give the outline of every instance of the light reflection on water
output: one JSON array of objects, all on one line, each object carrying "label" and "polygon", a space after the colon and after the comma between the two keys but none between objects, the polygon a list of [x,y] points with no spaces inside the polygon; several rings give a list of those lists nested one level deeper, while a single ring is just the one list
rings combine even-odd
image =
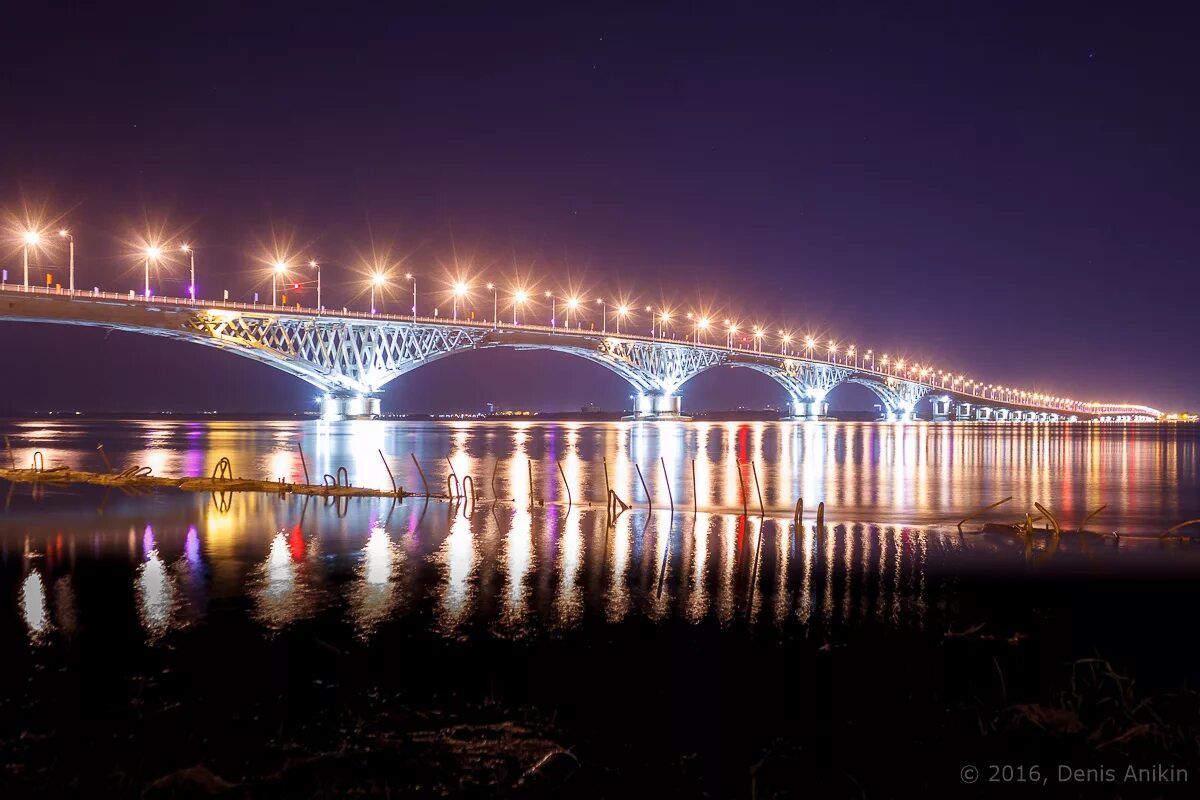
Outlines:
[{"label": "light reflection on water", "polygon": [[1100,505],[1109,505],[1099,524],[1123,531],[1160,531],[1184,519],[1200,516],[1200,451],[1195,427],[1159,425],[1000,425],[996,424],[699,422],[683,423],[477,422],[236,422],[48,420],[0,424],[0,431],[12,437],[16,462],[25,464],[41,449],[48,465],[103,470],[97,442],[116,465],[138,464],[165,475],[209,475],[219,458],[230,457],[237,476],[304,481],[299,445],[304,447],[310,483],[345,466],[354,484],[383,489],[392,485],[378,451],[382,450],[399,485],[419,492],[423,484],[410,455],[418,457],[433,492],[443,492],[451,468],[460,478],[471,475],[479,495],[509,498],[565,501],[564,472],[575,503],[603,503],[609,485],[625,500],[666,508],[673,497],[676,508],[720,512],[758,509],[760,493],[766,511],[789,512],[801,496],[810,509],[820,501],[848,518],[924,526],[955,521],[968,511],[1013,494],[1018,517],[1037,500],[1075,522]]},{"label": "light reflection on water", "polygon": [[[435,492],[443,489],[448,471],[473,478],[481,502],[467,509],[440,501],[356,499],[341,503],[292,496],[161,494],[141,498],[84,489],[32,499],[27,487],[16,490],[0,520],[0,576],[16,628],[33,644],[69,637],[95,613],[133,613],[150,643],[207,616],[214,606],[240,603],[267,635],[335,611],[364,639],[390,624],[415,624],[451,637],[483,630],[505,637],[639,619],[822,629],[867,624],[922,627],[965,572],[1058,570],[1106,574],[1159,570],[1192,576],[1200,572],[1200,547],[1145,538],[1041,537],[1029,545],[1007,535],[960,536],[952,525],[964,512],[1011,493],[1018,499],[989,518],[1012,522],[1036,499],[1048,503],[1068,526],[1104,502],[1112,509],[1093,528],[1157,532],[1183,518],[1200,516],[1196,432],[1187,428],[1066,426],[717,423],[666,424],[496,423],[84,423],[51,421],[8,425],[20,462],[41,448],[48,463],[99,469],[94,443],[102,440],[113,462],[147,464],[166,474],[206,474],[226,454],[240,476],[303,478],[297,444],[303,444],[312,481],[344,464],[356,484],[391,486],[378,451],[383,450],[399,483],[421,486],[410,452],[418,457]],[[636,506],[609,523],[602,506],[608,486]],[[123,565],[128,577],[115,586],[112,569],[81,583],[76,573],[98,564]],[[812,508],[822,499],[829,505],[825,530],[815,530]],[[97,591],[134,596],[128,607],[101,602]],[[801,495],[807,511],[799,531],[792,527],[792,508]]]},{"label": "light reflection on water", "polygon": [[153,502],[131,496],[105,506],[103,516],[74,514],[69,520],[28,521],[22,538],[1,537],[5,582],[12,578],[17,611],[30,641],[37,644],[74,629],[77,617],[93,614],[88,596],[76,598],[75,570],[98,564],[127,564],[133,587],[90,581],[88,592],[134,591],[137,619],[150,643],[207,615],[212,604],[249,601],[250,614],[267,635],[330,612],[348,621],[357,635],[368,639],[389,623],[416,624],[452,637],[483,629],[505,637],[634,618],[784,628],[878,624],[922,628],[931,604],[947,598],[960,574],[1001,571],[1030,575],[1059,564],[1069,572],[1119,573],[1130,567],[1160,569],[1187,575],[1200,574],[1200,548],[1186,543],[1073,536],[1055,542],[1041,535],[1030,545],[1011,535],[960,535],[949,530],[830,521],[820,532],[808,521],[796,531],[788,518],[634,509],[610,521],[602,509],[504,502],[479,505],[471,515],[451,503],[357,499],[341,506],[313,498],[236,495],[226,511],[204,495],[176,494]]}]

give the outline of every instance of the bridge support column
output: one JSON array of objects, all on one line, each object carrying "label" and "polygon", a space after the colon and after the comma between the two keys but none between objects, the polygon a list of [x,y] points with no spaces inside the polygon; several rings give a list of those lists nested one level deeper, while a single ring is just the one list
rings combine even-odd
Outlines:
[{"label": "bridge support column", "polygon": [[975,417],[976,421],[990,421],[993,417],[993,409],[989,407],[977,407],[975,410]]},{"label": "bridge support column", "polygon": [[931,403],[932,411],[931,421],[947,421],[950,419],[951,405],[950,397],[945,396],[934,398]]},{"label": "bridge support column", "polygon": [[681,414],[681,396],[673,393],[641,393],[636,396],[634,413],[629,419],[644,420],[688,419]]},{"label": "bridge support column", "polygon": [[373,419],[380,417],[381,400],[378,396],[359,394],[325,394],[322,399],[322,418],[328,420],[363,419]]},{"label": "bridge support column", "polygon": [[955,416],[957,420],[970,420],[972,417],[972,412],[973,408],[971,403],[962,403],[957,406]]},{"label": "bridge support column", "polygon": [[791,402],[791,414],[784,419],[794,421],[812,421],[828,419],[829,403],[813,400],[795,400]]}]

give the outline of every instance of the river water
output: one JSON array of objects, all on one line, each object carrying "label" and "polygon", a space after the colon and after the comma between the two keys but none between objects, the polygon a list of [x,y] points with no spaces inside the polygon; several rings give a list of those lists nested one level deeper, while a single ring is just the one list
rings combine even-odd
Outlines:
[{"label": "river water", "polygon": [[[1092,652],[1101,642],[1151,660],[1165,637],[1151,625],[1116,628],[1091,615],[1101,605],[1166,626],[1162,604],[1191,603],[1200,565],[1200,544],[1157,537],[1172,524],[1200,516],[1200,453],[1196,428],[1167,426],[836,423],[702,423],[190,421],[55,420],[0,422],[20,466],[40,452],[46,467],[149,466],[155,475],[209,475],[222,457],[243,477],[317,482],[343,468],[354,485],[423,491],[422,474],[434,494],[470,475],[476,498],[458,503],[420,497],[335,500],[288,495],[162,492],[134,496],[115,489],[7,486],[0,521],[0,632],[18,688],[42,675],[71,674],[160,655],[165,675],[197,660],[213,669],[179,689],[182,697],[226,697],[232,687],[196,689],[249,647],[269,647],[285,673],[297,670],[296,653],[316,640],[338,652],[388,653],[411,668],[440,646],[468,649],[510,687],[520,679],[502,671],[496,649],[534,641],[519,657],[565,664],[563,636],[584,665],[603,641],[622,665],[659,646],[661,631],[676,631],[662,659],[683,647],[704,663],[769,642],[836,642],[848,632],[870,631],[875,642],[980,623],[1054,629],[1050,620],[1071,620],[1070,637],[1046,636],[1047,660]],[[1021,536],[955,524],[967,513],[1010,495],[1013,499],[980,519],[1015,523],[1040,502],[1068,529],[1101,506],[1086,528],[1120,535]],[[76,712],[36,712],[46,692],[82,692],[77,683],[55,684],[36,699],[0,696],[0,703],[26,702],[24,720],[52,718],[77,726]],[[539,703],[584,702],[575,683],[551,689],[541,684],[529,694]],[[414,681],[430,687],[451,673],[460,685],[461,652]],[[600,705],[635,697],[644,684],[619,682]],[[605,509],[607,486],[632,507],[612,520]],[[699,686],[671,683],[680,704]],[[730,650],[726,630],[754,632]],[[113,674],[108,690],[120,697],[124,678]],[[709,743],[725,741],[701,719]],[[816,527],[815,506],[825,503],[824,526]],[[600,707],[578,723],[593,730]],[[798,498],[805,504],[799,528],[793,518]],[[11,743],[25,743],[26,731],[13,728]],[[313,672],[315,684],[328,685],[329,672]],[[173,752],[152,763],[176,763]]]}]

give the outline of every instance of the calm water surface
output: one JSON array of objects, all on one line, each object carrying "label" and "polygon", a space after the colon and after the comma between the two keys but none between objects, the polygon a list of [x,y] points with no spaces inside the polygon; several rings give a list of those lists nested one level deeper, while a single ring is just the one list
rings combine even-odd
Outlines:
[{"label": "calm water surface", "polygon": [[[219,496],[173,492],[135,498],[115,490],[10,488],[0,524],[0,558],[9,633],[39,644],[69,636],[96,607],[127,609],[151,642],[205,618],[212,606],[242,601],[267,635],[315,616],[334,614],[364,639],[399,619],[453,636],[484,630],[504,637],[640,618],[828,628],[869,623],[920,627],[953,605],[957,577],[973,573],[1058,571],[1085,575],[1200,574],[1200,545],[1160,541],[1151,534],[1200,513],[1197,434],[1191,429],[1160,426],[1028,426],[897,424],[674,423],[110,422],[39,421],[5,423],[17,463],[26,464],[40,450],[48,465],[102,470],[99,442],[114,465],[149,465],[156,475],[206,475],[226,456],[239,476],[304,481],[301,445],[312,482],[345,466],[355,485],[391,487],[381,450],[399,485],[421,490],[414,454],[432,488],[441,492],[450,471],[473,478],[480,498],[471,506],[424,499],[332,501],[256,494]],[[1026,543],[1005,534],[958,535],[953,523],[970,510],[1012,494],[1015,500],[988,518],[1012,522],[1039,500],[1071,527],[1093,508],[1109,506],[1089,527],[1125,533],[1120,542],[1085,535]],[[605,511],[606,480],[633,508],[610,522]],[[822,500],[827,506],[824,531],[815,527],[812,509]],[[807,509],[799,530],[791,522],[799,496]]]}]

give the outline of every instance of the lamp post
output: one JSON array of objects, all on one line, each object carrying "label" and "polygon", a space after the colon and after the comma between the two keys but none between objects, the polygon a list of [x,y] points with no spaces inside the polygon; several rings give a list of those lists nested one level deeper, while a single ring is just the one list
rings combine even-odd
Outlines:
[{"label": "lamp post", "polygon": [[157,261],[160,257],[162,252],[160,247],[156,246],[150,246],[145,249],[144,298],[149,300],[150,294],[150,281],[149,283],[151,261]]},{"label": "lamp post", "polygon": [[755,352],[761,353],[761,346],[763,334],[763,329],[759,326],[755,326],[753,330],[754,346]]},{"label": "lamp post", "polygon": [[630,313],[627,305],[622,305],[617,308],[617,314],[615,319],[616,327],[616,334],[620,336],[620,326],[621,320]]},{"label": "lamp post", "polygon": [[40,243],[41,235],[38,231],[28,230],[23,235],[23,258],[24,288],[27,292],[30,288],[29,279],[29,251],[31,246],[35,247]]},{"label": "lamp post", "polygon": [[322,312],[322,292],[321,265],[316,259],[309,261],[309,266],[316,271],[317,281],[317,288],[316,307],[318,314]]},{"label": "lamp post", "polygon": [[460,281],[455,284],[453,292],[453,320],[457,322],[458,304],[458,299],[466,295],[468,288],[466,284]]},{"label": "lamp post", "polygon": [[727,347],[731,352],[734,348],[734,338],[737,332],[737,325],[726,319],[727,331]]},{"label": "lamp post", "polygon": [[810,336],[805,338],[805,345],[806,357],[811,360],[813,358],[814,348],[816,343],[813,337]]},{"label": "lamp post", "polygon": [[375,298],[377,288],[381,290],[386,281],[386,276],[382,273],[377,272],[372,276],[371,283],[371,315],[377,314]]},{"label": "lamp post", "polygon": [[864,368],[866,368],[866,363],[869,362],[871,363],[870,369],[874,370],[874,365],[873,354],[872,350],[868,349],[865,354],[864,359]]},{"label": "lamp post", "polygon": [[274,265],[272,272],[272,306],[277,306],[277,278],[281,278],[285,274],[288,265],[282,261],[277,261]]},{"label": "lamp post", "polygon": [[828,357],[830,362],[836,363],[837,345],[831,339],[827,342]]},{"label": "lamp post", "polygon": [[707,333],[710,322],[707,317],[699,317],[696,322],[696,326],[695,337],[698,345],[701,334],[704,334],[705,343],[707,343]]},{"label": "lamp post", "polygon": [[787,355],[789,346],[793,337],[784,331],[780,331],[781,341],[781,355]]},{"label": "lamp post", "polygon": [[410,281],[412,285],[413,300],[412,307],[412,316],[413,322],[415,325],[417,318],[417,284],[415,275],[411,273],[406,273],[406,279]]},{"label": "lamp post", "polygon": [[75,287],[74,276],[74,239],[72,234],[66,229],[59,230],[59,237],[68,239],[69,247],[69,293],[73,295]]},{"label": "lamp post", "polygon": [[853,362],[855,369],[858,369],[859,363],[857,349],[855,345],[851,344],[848,349],[847,356],[848,360]]},{"label": "lamp post", "polygon": [[494,310],[492,322],[494,327],[498,326],[498,290],[495,284],[490,282],[486,285],[488,289],[493,291],[494,295]]},{"label": "lamp post", "polygon": [[597,298],[596,303],[601,305],[602,309],[602,334],[607,334],[607,302],[602,298]]},{"label": "lamp post", "polygon": [[184,243],[180,248],[181,252],[185,253],[189,256],[190,272],[189,296],[194,303],[196,299],[195,264],[194,249],[188,243]]},{"label": "lamp post", "polygon": [[518,308],[527,301],[527,292],[523,290],[518,290],[514,292],[513,299],[513,323],[514,327],[518,325]]},{"label": "lamp post", "polygon": [[556,297],[551,292],[547,291],[544,294],[545,297],[551,300],[551,328],[556,327]]},{"label": "lamp post", "polygon": [[[578,298],[572,297],[567,300],[565,316],[565,327],[569,330],[571,319],[571,310],[578,310],[579,303]],[[578,313],[576,316],[578,322]]]}]

